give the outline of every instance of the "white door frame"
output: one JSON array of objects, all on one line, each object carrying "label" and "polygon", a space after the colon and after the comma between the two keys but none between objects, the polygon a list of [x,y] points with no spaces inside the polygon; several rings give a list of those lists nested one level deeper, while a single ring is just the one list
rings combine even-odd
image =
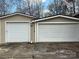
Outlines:
[{"label": "white door frame", "polygon": [[17,22],[22,23],[28,23],[29,25],[29,29],[28,27],[29,33],[29,37],[28,42],[31,42],[31,22],[27,21],[5,21],[5,33],[4,32],[5,36],[4,35],[5,38],[5,42],[7,42],[6,39],[6,35],[7,37],[6,31],[7,25],[6,25],[8,22],[11,23],[17,23],[15,22],[19,23]]},{"label": "white door frame", "polygon": [[79,24],[79,22],[40,22],[38,23],[39,22],[35,23],[35,42],[39,42],[38,39],[38,30],[39,30],[38,26],[41,24],[52,24],[50,25],[55,24]]}]

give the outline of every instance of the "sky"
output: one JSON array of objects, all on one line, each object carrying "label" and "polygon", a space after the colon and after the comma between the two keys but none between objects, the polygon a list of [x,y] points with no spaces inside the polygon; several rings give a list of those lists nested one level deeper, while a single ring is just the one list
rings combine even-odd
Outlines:
[{"label": "sky", "polygon": [[[53,0],[42,0],[43,6],[44,4],[44,12],[48,12],[48,8],[47,7],[49,6],[47,5],[51,3],[49,2],[53,2]],[[16,7],[14,5],[11,9],[13,10],[10,12],[15,12],[16,11]],[[41,0],[30,0],[30,2],[34,2],[41,1]],[[23,0],[25,1],[27,0]]]},{"label": "sky", "polygon": [[42,0],[42,2],[46,2],[46,0]]},{"label": "sky", "polygon": [[48,4],[49,4],[55,0],[41,0],[43,1],[44,9],[44,13],[49,12],[48,8]]}]

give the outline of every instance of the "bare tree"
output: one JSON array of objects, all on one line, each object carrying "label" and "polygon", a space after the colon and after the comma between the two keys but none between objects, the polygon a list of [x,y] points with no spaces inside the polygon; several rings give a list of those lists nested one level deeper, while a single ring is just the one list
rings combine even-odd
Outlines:
[{"label": "bare tree", "polygon": [[0,15],[5,15],[6,13],[6,5],[5,0],[0,0]]},{"label": "bare tree", "polygon": [[[78,11],[79,10],[79,1],[78,0],[54,0],[54,3],[53,2],[48,5],[48,8],[50,10],[50,12],[52,12],[52,15],[58,15],[58,14],[69,15],[72,16],[73,14],[76,14],[76,11]],[[78,8],[76,9],[76,8]],[[78,10],[77,9],[78,9]]]},{"label": "bare tree", "polygon": [[70,15],[71,15],[75,14],[76,10],[75,9],[76,5],[74,4],[76,4],[75,0],[66,0],[70,5],[69,9]]},{"label": "bare tree", "polygon": [[67,7],[62,0],[54,0],[54,3],[52,3],[48,5],[48,9],[49,9],[51,13],[52,11],[52,15],[54,15],[62,14],[66,15],[67,9]]}]

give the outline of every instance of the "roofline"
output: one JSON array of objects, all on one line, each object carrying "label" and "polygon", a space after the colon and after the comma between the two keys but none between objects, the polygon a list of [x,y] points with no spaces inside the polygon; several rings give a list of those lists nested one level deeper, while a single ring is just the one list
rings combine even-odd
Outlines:
[{"label": "roofline", "polygon": [[45,20],[51,19],[59,17],[68,18],[68,19],[79,20],[79,18],[72,17],[68,16],[60,15],[56,15],[58,16],[54,16],[45,18],[39,19],[32,21],[33,22],[37,22]]},{"label": "roofline", "polygon": [[16,15],[20,15],[31,18],[35,18],[33,16],[25,15],[27,14],[17,13],[13,13],[11,14],[0,17],[0,19],[10,17]]}]

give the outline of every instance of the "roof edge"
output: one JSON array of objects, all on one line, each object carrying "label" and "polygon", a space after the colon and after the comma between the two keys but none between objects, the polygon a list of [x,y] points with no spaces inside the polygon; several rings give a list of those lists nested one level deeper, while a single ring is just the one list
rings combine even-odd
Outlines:
[{"label": "roof edge", "polygon": [[68,16],[60,15],[56,15],[58,16],[53,16],[45,18],[35,20],[32,22],[37,22],[45,20],[51,19],[59,17],[68,18],[68,19],[79,20],[79,18],[72,17]]},{"label": "roof edge", "polygon": [[31,18],[35,18],[35,17],[24,14],[20,13],[13,13],[11,14],[0,17],[0,19],[10,17],[16,15],[20,15]]}]

